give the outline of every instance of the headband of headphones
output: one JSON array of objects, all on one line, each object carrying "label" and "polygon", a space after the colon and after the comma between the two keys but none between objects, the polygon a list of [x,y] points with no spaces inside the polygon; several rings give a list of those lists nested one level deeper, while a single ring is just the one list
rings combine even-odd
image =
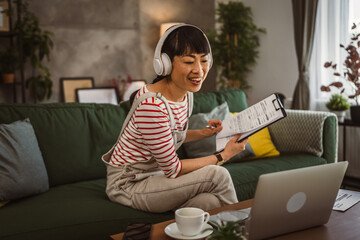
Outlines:
[{"label": "headband of headphones", "polygon": [[166,53],[161,53],[162,48],[164,43],[167,38],[175,29],[186,26],[194,27],[202,32],[209,46],[210,54],[209,60],[210,67],[211,69],[212,64],[212,56],[211,47],[208,39],[203,31],[199,28],[193,25],[187,24],[178,24],[180,25],[175,25],[166,30],[165,32],[161,37],[155,49],[154,57],[153,62],[154,69],[157,75],[162,76],[166,76],[170,74],[172,69],[172,63],[169,57]]}]

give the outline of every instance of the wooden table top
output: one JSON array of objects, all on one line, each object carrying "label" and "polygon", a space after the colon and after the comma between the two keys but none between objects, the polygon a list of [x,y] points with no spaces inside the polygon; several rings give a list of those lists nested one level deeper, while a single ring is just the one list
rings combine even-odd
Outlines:
[{"label": "wooden table top", "polygon": [[[344,212],[334,211],[333,210],[328,223],[322,226],[312,228],[305,230],[292,233],[273,238],[271,239],[278,240],[302,240],[306,239],[327,240],[339,240],[337,239],[347,240],[360,239],[360,205],[359,203],[354,206],[346,211]],[[175,222],[174,218],[171,220],[155,224],[154,223],[151,235],[151,239],[156,240],[172,240],[174,239],[166,235],[164,231],[165,227],[171,223]],[[236,210],[248,208],[252,206],[252,200],[248,200],[207,211],[212,215],[216,214],[223,211],[232,210]],[[115,240],[122,240],[123,233],[119,234],[113,235],[110,237]]]}]

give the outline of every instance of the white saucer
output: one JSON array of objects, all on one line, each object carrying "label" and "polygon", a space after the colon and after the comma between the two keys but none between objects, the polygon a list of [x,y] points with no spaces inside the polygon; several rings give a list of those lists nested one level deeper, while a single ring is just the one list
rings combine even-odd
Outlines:
[{"label": "white saucer", "polygon": [[209,230],[205,232],[201,232],[204,230],[210,228],[212,229],[212,226],[208,224],[205,224],[203,228],[199,234],[194,236],[185,236],[180,233],[176,224],[177,223],[170,223],[165,229],[165,233],[169,236],[176,239],[186,239],[184,240],[192,239],[197,239],[204,238],[211,234],[213,231],[214,230]]}]

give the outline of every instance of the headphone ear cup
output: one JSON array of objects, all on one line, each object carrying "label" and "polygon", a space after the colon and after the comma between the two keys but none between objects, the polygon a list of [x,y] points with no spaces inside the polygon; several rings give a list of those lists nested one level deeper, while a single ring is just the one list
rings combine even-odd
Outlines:
[{"label": "headphone ear cup", "polygon": [[163,64],[163,69],[162,76],[165,76],[170,75],[170,74],[172,70],[172,65],[171,61],[169,57],[166,53],[162,53],[161,55],[161,59]]},{"label": "headphone ear cup", "polygon": [[163,71],[163,66],[160,59],[154,59],[153,64],[154,69],[157,75],[162,75]]}]

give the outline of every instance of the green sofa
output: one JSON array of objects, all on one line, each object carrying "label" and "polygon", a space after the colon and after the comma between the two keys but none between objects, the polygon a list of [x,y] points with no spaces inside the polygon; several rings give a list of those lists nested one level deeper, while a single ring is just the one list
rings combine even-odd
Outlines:
[{"label": "green sofa", "polygon": [[[0,124],[7,124],[22,119],[29,118],[33,126],[44,161],[49,179],[50,188],[47,192],[11,201],[0,209],[0,240],[29,239],[33,240],[40,239],[110,239],[110,235],[123,232],[127,224],[131,222],[148,222],[155,223],[174,218],[173,212],[158,214],[139,211],[110,201],[105,194],[106,176],[106,169],[101,160],[101,155],[110,149],[116,140],[129,107],[129,102],[124,102],[120,107],[106,104],[57,103],[49,104],[0,104]],[[291,120],[297,117],[290,117],[297,112],[293,110],[288,112],[289,121],[285,130],[277,135],[294,135],[289,151],[277,145],[276,130],[270,128],[270,132],[276,146],[280,152],[280,156],[264,159],[260,159],[224,165],[229,171],[233,179],[239,201],[249,199],[253,197],[259,175],[266,173],[335,162],[337,153],[337,120],[335,116],[330,114],[324,120],[320,132],[321,143],[323,150],[320,157],[307,152],[291,151],[291,146],[296,146],[298,124],[303,124],[303,120]],[[198,93],[194,94],[194,105],[193,114],[210,112],[213,108],[226,101],[231,112],[238,112],[247,107],[245,94],[239,89],[227,89],[214,92]],[[316,112],[308,112],[305,120],[312,122]],[[182,159],[186,157],[185,149],[180,149],[179,154]]]}]

